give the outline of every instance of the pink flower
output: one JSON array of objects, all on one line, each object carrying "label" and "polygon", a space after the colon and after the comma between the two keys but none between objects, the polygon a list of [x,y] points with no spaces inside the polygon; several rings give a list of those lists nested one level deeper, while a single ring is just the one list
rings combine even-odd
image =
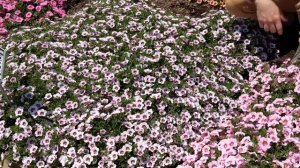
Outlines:
[{"label": "pink flower", "polygon": [[285,139],[290,138],[293,134],[292,129],[290,128],[284,128],[283,133],[285,137]]},{"label": "pink flower", "polygon": [[291,65],[287,67],[288,74],[289,73],[293,73],[298,71],[300,69],[298,67],[294,65]]},{"label": "pink flower", "polygon": [[31,20],[33,18],[25,18],[24,20],[27,22]]},{"label": "pink flower", "polygon": [[208,163],[208,167],[211,168],[218,168],[218,162],[216,161],[211,161],[213,162]]},{"label": "pink flower", "polygon": [[271,142],[278,143],[280,139],[279,139],[277,135],[270,135],[269,137],[271,141]]},{"label": "pink flower", "polygon": [[202,4],[202,0],[197,0],[196,3],[198,4]]},{"label": "pink flower", "polygon": [[276,98],[273,102],[273,104],[284,105],[284,104],[286,101],[284,99],[280,98]]},{"label": "pink flower", "polygon": [[65,11],[56,7],[55,8],[54,6],[53,11],[57,13],[62,17],[66,16],[66,15]]},{"label": "pink flower", "polygon": [[185,161],[189,163],[195,162],[197,159],[197,155],[189,155],[185,157]]},{"label": "pink flower", "polygon": [[228,143],[228,140],[226,139],[221,140],[218,144],[218,150],[223,151],[225,151],[229,149],[230,147]]},{"label": "pink flower", "polygon": [[291,96],[289,97],[284,98],[285,101],[288,102],[293,103],[293,101],[295,98]]},{"label": "pink flower", "polygon": [[299,95],[300,91],[300,84],[297,84],[294,89],[294,92],[298,93]]},{"label": "pink flower", "polygon": [[293,113],[300,114],[300,107],[295,108],[293,109]]},{"label": "pink flower", "polygon": [[45,16],[46,18],[50,17],[54,15],[51,11],[47,11]]},{"label": "pink flower", "polygon": [[274,159],[273,162],[277,165],[281,167],[285,167],[284,163],[281,161]]},{"label": "pink flower", "polygon": [[263,137],[259,137],[259,143],[258,141],[259,149],[260,150],[263,152],[265,152],[271,147],[270,144],[271,140],[268,138]]},{"label": "pink flower", "polygon": [[210,153],[210,147],[206,145],[202,148],[202,154],[205,155],[209,155]]},{"label": "pink flower", "polygon": [[264,97],[264,102],[270,101],[269,100],[273,97],[269,95]]},{"label": "pink flower", "polygon": [[26,18],[30,18],[32,15],[32,13],[31,12],[27,12],[26,14]]},{"label": "pink flower", "polygon": [[11,15],[11,13],[6,13],[4,19],[9,19]]},{"label": "pink flower", "polygon": [[0,34],[5,34],[9,32],[4,28],[0,28]]},{"label": "pink flower", "polygon": [[266,109],[267,110],[271,112],[274,112],[276,108],[274,104],[267,104]]},{"label": "pink flower", "polygon": [[278,121],[280,117],[278,114],[272,114],[274,115],[270,115],[268,121],[269,119],[268,124],[269,128],[270,126],[274,126],[280,123]]},{"label": "pink flower", "polygon": [[28,5],[27,8],[29,10],[33,10],[35,7],[32,5]]},{"label": "pink flower", "polygon": [[231,148],[227,151],[225,152],[229,155],[235,156],[237,154],[237,150],[236,150],[232,148]]},{"label": "pink flower", "polygon": [[43,1],[45,2],[40,3],[40,6],[47,6],[48,5],[48,1]]},{"label": "pink flower", "polygon": [[293,163],[295,167],[300,167],[300,153],[296,153],[292,154],[291,158],[291,162]]},{"label": "pink flower", "polygon": [[236,164],[236,158],[233,156],[229,156],[227,159],[226,157],[225,164],[226,167],[230,167]]},{"label": "pink flower", "polygon": [[276,135],[277,136],[278,135],[277,130],[278,129],[273,128],[269,128],[267,132],[268,132],[268,135]]},{"label": "pink flower", "polygon": [[258,119],[258,123],[263,125],[268,123],[268,118],[269,117],[263,116]]},{"label": "pink flower", "polygon": [[41,6],[37,6],[35,7],[36,11],[40,12],[42,9],[42,7]]},{"label": "pink flower", "polygon": [[259,118],[258,113],[254,112],[251,113],[246,116],[248,120],[249,121],[254,122],[258,120]]},{"label": "pink flower", "polygon": [[285,116],[281,118],[281,123],[285,126],[283,127],[287,127],[291,128],[292,126],[292,121],[293,117],[291,116]]},{"label": "pink flower", "polygon": [[20,10],[16,10],[15,13],[15,15],[20,15],[21,13],[21,11]]},{"label": "pink flower", "polygon": [[277,68],[277,66],[276,65],[272,65],[269,70],[271,73],[275,73],[275,71]]},{"label": "pink flower", "polygon": [[249,95],[247,94],[243,94],[239,97],[239,101],[243,102],[249,99]]},{"label": "pink flower", "polygon": [[239,142],[243,145],[244,145],[248,147],[248,146],[252,146],[253,144],[249,136],[245,137]]},{"label": "pink flower", "polygon": [[245,146],[239,146],[238,149],[237,149],[239,154],[244,153],[246,153],[248,150],[249,149]]},{"label": "pink flower", "polygon": [[15,4],[14,6],[11,2],[10,4],[3,4],[3,8],[7,10],[8,11],[13,11],[11,10],[15,9]]},{"label": "pink flower", "polygon": [[21,17],[16,17],[15,21],[18,23],[21,23],[24,19]]},{"label": "pink flower", "polygon": [[276,109],[276,113],[279,114],[285,114],[287,112],[285,108],[286,107],[279,107]]},{"label": "pink flower", "polygon": [[270,83],[268,82],[272,81],[271,75],[269,74],[264,74],[264,76],[260,78],[262,79],[262,82],[266,83]]},{"label": "pink flower", "polygon": [[232,138],[230,138],[229,140],[228,138],[228,143],[231,148],[237,147],[238,143],[236,139]]},{"label": "pink flower", "polygon": [[57,6],[57,2],[55,1],[51,1],[50,3],[52,7],[56,7]]},{"label": "pink flower", "polygon": [[276,74],[283,72],[286,72],[287,70],[287,69],[280,67],[278,68],[273,72]]},{"label": "pink flower", "polygon": [[288,78],[278,76],[277,79],[278,83],[281,83],[286,81],[287,79]]}]

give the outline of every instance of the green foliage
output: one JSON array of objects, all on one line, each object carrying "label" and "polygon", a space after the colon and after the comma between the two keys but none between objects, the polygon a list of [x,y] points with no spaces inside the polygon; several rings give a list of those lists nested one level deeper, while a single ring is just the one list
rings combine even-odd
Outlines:
[{"label": "green foliage", "polygon": [[126,118],[125,114],[121,115],[117,115],[114,117],[109,118],[108,120],[100,119],[96,119],[90,124],[93,126],[93,130],[92,131],[93,135],[98,135],[100,130],[103,129],[104,129],[109,132],[107,133],[112,136],[116,136],[120,134],[121,132],[125,131],[125,129],[126,127],[122,124],[125,118]]}]

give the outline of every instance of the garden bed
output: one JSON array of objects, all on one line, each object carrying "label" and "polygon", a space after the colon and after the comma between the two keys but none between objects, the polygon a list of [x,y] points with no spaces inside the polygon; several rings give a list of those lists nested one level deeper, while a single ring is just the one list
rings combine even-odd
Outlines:
[{"label": "garden bed", "polygon": [[281,67],[271,66],[261,61],[267,59],[268,55],[276,55],[276,49],[273,42],[275,36],[259,31],[255,23],[244,20],[235,20],[223,10],[211,10],[200,18],[187,17],[149,6],[148,2],[116,1],[99,0],[86,5],[82,10],[55,22],[48,21],[41,27],[21,27],[12,31],[8,39],[2,42],[7,52],[7,66],[3,86],[10,99],[0,96],[0,143],[1,160],[5,156],[10,162],[18,165],[44,167],[139,167],[176,167],[180,168],[201,167],[273,167],[282,165],[299,166],[300,130],[299,118],[300,70],[295,66],[287,66],[286,61]]}]

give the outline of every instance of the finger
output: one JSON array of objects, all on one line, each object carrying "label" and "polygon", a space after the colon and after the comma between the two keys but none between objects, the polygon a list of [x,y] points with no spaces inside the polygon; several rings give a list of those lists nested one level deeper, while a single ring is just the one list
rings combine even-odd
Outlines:
[{"label": "finger", "polygon": [[267,32],[269,32],[269,28],[268,24],[264,24],[264,30]]},{"label": "finger", "polygon": [[281,35],[283,34],[282,24],[281,21],[277,21],[275,24],[276,28],[278,34]]},{"label": "finger", "polygon": [[275,24],[271,23],[269,27],[270,29],[271,34],[272,33],[276,33],[277,31],[276,26],[275,28]]},{"label": "finger", "polygon": [[259,27],[263,29],[264,27],[264,26],[263,22],[259,21]]}]

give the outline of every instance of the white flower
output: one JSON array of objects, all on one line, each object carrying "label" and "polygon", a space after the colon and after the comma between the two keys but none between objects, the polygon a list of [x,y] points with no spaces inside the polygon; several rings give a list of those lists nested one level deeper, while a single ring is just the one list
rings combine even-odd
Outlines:
[{"label": "white flower", "polygon": [[42,109],[41,109],[37,111],[37,116],[46,116],[47,112],[46,110]]},{"label": "white flower", "polygon": [[63,167],[64,166],[65,166],[68,161],[68,157],[65,155],[61,155],[59,159],[59,160]]},{"label": "white flower", "polygon": [[91,152],[91,156],[97,156],[99,152],[99,150],[96,146],[95,148],[91,148],[90,150]]},{"label": "white flower", "polygon": [[18,107],[15,111],[15,115],[18,116],[22,116],[23,112],[23,108],[22,107]]},{"label": "white flower", "polygon": [[88,165],[90,165],[93,160],[93,157],[89,154],[85,155],[83,157],[84,164],[85,163]]},{"label": "white flower", "polygon": [[51,163],[49,164],[53,163],[53,161],[58,157],[55,155],[50,155],[47,160],[47,163]]},{"label": "white flower", "polygon": [[129,158],[127,162],[129,166],[133,166],[137,164],[137,158],[133,157],[130,158],[130,160]]},{"label": "white flower", "polygon": [[21,119],[23,120],[19,121],[19,125],[21,128],[25,128],[28,124],[28,123],[25,119]]},{"label": "white flower", "polygon": [[65,147],[67,147],[69,143],[70,142],[66,139],[64,139],[60,141],[60,146]]},{"label": "white flower", "polygon": [[37,146],[33,145],[29,148],[29,151],[31,154],[36,152],[38,148]]},{"label": "white flower", "polygon": [[33,158],[31,157],[25,157],[22,159],[22,163],[25,165],[30,165],[31,161],[32,163]]},{"label": "white flower", "polygon": [[107,164],[107,167],[112,168],[116,168],[117,167],[116,164],[112,163],[114,162],[109,161]]},{"label": "white flower", "polygon": [[113,160],[117,160],[118,158],[118,152],[114,151],[112,151],[109,155],[110,159]]},{"label": "white flower", "polygon": [[44,98],[47,100],[48,100],[52,98],[52,94],[51,93],[47,93]]},{"label": "white flower", "polygon": [[45,162],[43,161],[38,161],[36,164],[38,168],[44,168],[45,164]]}]

